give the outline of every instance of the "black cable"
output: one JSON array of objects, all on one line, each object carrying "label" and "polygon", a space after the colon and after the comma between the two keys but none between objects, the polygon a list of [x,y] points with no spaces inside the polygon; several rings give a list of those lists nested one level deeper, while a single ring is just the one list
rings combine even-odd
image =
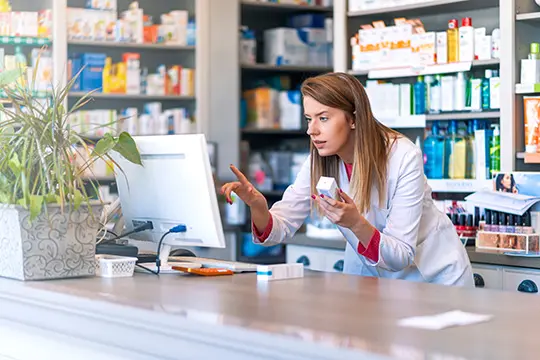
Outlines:
[{"label": "black cable", "polygon": [[157,272],[142,265],[138,264],[136,264],[136,266],[145,270],[155,275],[159,275],[158,272]]},{"label": "black cable", "polygon": [[121,238],[137,233],[147,230],[151,230],[154,228],[153,227],[152,223],[148,221],[145,224],[141,225],[126,233],[124,233],[119,236],[115,236],[114,238],[108,240],[110,241],[114,241]]},{"label": "black cable", "polygon": [[164,239],[167,235],[171,234],[171,231],[167,231],[167,232],[163,234],[158,244],[157,254],[156,263],[157,270],[157,274],[159,274],[160,270],[161,263],[160,259],[160,255],[162,243]]}]

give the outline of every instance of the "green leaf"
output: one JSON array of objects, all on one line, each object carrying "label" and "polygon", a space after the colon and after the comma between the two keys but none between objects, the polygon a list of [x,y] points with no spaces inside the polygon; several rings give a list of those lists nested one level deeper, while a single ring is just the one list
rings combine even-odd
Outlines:
[{"label": "green leaf", "polygon": [[104,137],[97,142],[93,151],[92,156],[104,156],[104,155],[115,147],[115,139],[109,134],[105,134]]},{"label": "green leaf", "polygon": [[22,166],[17,153],[14,153],[10,160],[9,161],[9,166],[14,175],[17,176],[23,171]]},{"label": "green leaf", "polygon": [[27,206],[27,205],[24,198],[22,198],[18,200],[17,201],[16,203],[21,206],[25,208],[26,210]]},{"label": "green leaf", "polygon": [[118,152],[120,154],[127,160],[133,163],[138,165],[142,165],[141,157],[134,140],[128,133],[122,132],[119,136],[115,146],[114,146],[113,150]]},{"label": "green leaf", "polygon": [[84,199],[84,197],[82,193],[78,189],[74,189],[74,209],[77,210],[79,209]]},{"label": "green leaf", "polygon": [[17,68],[0,73],[0,87],[4,87],[8,85],[10,85],[16,82],[23,74],[24,69]]},{"label": "green leaf", "polygon": [[45,202],[48,204],[59,203],[59,197],[55,194],[47,194],[45,198]]},{"label": "green leaf", "polygon": [[38,217],[42,210],[44,196],[40,195],[30,195],[30,219],[33,220]]}]

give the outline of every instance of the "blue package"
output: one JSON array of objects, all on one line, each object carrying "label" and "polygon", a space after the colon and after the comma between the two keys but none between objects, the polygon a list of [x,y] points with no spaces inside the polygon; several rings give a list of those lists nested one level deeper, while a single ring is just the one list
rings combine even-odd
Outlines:
[{"label": "blue package", "polygon": [[91,91],[96,90],[100,93],[102,91],[103,81],[103,71],[105,64],[106,54],[98,53],[82,53],[80,54],[75,54],[73,59],[80,59],[80,68],[82,68],[80,75],[80,91]]},{"label": "blue package", "polygon": [[294,15],[289,18],[288,23],[289,26],[295,28],[325,28],[325,16],[322,14],[301,14],[299,15]]}]

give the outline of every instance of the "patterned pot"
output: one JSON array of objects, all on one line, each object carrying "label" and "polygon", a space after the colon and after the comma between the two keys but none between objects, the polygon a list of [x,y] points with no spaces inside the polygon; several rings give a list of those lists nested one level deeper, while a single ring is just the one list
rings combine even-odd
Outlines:
[{"label": "patterned pot", "polygon": [[48,214],[43,213],[37,218],[30,222],[30,212],[21,207],[10,205],[0,204],[0,276],[21,280],[33,280],[56,279],[89,276],[94,276],[96,267],[95,259],[96,237],[100,227],[99,218],[102,208],[100,203],[92,203],[90,212],[87,205],[81,205],[80,210],[70,212],[66,208],[63,213],[58,205],[48,205]]}]

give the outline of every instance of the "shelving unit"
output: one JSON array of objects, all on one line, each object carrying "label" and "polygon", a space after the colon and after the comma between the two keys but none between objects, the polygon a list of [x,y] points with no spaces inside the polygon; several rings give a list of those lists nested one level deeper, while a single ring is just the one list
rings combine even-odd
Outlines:
[{"label": "shelving unit", "polygon": [[[91,96],[94,99],[126,100],[133,100],[156,101],[193,101],[197,98],[194,96],[166,95],[157,95],[135,94],[109,93],[94,92]],[[75,98],[79,98],[87,94],[86,92],[70,92],[69,97]]]},{"label": "shelving unit", "polygon": [[[409,82],[418,76],[423,75],[451,74],[460,72],[481,71],[487,68],[500,69],[501,79],[504,75],[505,59],[496,59],[482,60],[425,66],[407,65],[397,68],[392,68],[361,70],[352,70],[350,39],[359,28],[361,24],[367,24],[373,21],[382,20],[388,25],[392,23],[394,18],[419,18],[425,25],[427,31],[442,31],[447,29],[448,20],[455,18],[472,17],[474,27],[486,27],[488,34],[496,27],[500,27],[503,34],[501,19],[505,16],[502,6],[503,0],[426,0],[404,5],[357,11],[350,11],[346,0],[334,0],[334,6],[335,10],[334,17],[346,19],[346,25],[339,27],[336,23],[335,34],[335,49],[342,49],[335,56],[335,71],[345,71],[358,77],[361,81],[372,80],[396,80],[395,83]],[[404,133],[414,141],[417,136],[424,137],[424,129],[430,122],[439,121],[443,122],[452,120],[463,121],[481,119],[500,123],[508,110],[503,108],[480,112],[463,112],[432,114],[385,118],[377,117],[381,122]],[[488,182],[473,180],[446,180],[428,180],[434,192],[460,195],[479,190],[489,185]],[[508,151],[512,144],[508,142],[508,137],[501,137],[501,153]],[[503,90],[501,90],[501,99],[505,99]],[[506,55],[505,49],[502,54]]]},{"label": "shelving unit", "polygon": [[197,48],[195,46],[185,45],[156,44],[146,43],[139,44],[139,43],[122,42],[104,41],[95,41],[73,40],[69,40],[67,45],[74,46],[84,46],[91,47],[106,48],[110,47],[115,48],[142,50],[142,49],[165,50],[176,51],[180,50],[189,51],[193,51]]},{"label": "shelving unit", "polygon": [[534,154],[524,153],[525,147],[524,108],[523,96],[538,96],[540,92],[540,84],[520,84],[521,59],[526,59],[529,51],[529,43],[534,42],[539,42],[540,38],[537,34],[540,27],[540,7],[534,1],[520,0],[505,1],[505,17],[508,31],[503,39],[507,42],[506,66],[508,86],[512,88],[508,96],[508,130],[513,141],[512,150],[505,155],[511,160],[511,170],[524,171],[539,171],[540,154]]}]

